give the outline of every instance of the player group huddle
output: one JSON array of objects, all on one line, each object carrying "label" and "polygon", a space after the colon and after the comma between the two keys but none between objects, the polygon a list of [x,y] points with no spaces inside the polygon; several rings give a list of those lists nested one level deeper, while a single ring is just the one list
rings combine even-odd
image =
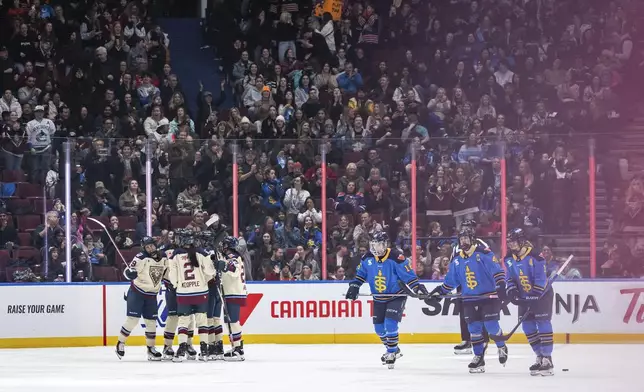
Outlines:
[{"label": "player group huddle", "polygon": [[[419,281],[408,259],[396,249],[388,247],[388,236],[384,233],[376,233],[370,241],[370,251],[363,258],[346,294],[346,299],[357,300],[362,283],[368,283],[373,297],[373,320],[375,331],[387,349],[380,360],[392,370],[396,361],[402,354],[398,346],[398,325],[401,321],[406,300],[408,296],[425,300],[435,300],[447,297],[460,299],[462,320],[469,335],[469,340],[456,347],[457,353],[474,353],[474,357],[468,365],[469,373],[485,373],[485,355],[489,338],[496,343],[500,365],[505,365],[508,359],[508,349],[506,342],[517,328],[504,336],[499,323],[503,302],[511,302],[519,307],[519,321],[537,358],[535,363],[528,368],[532,376],[553,376],[554,372],[552,357],[553,345],[552,313],[554,294],[551,283],[566,266],[562,267],[548,278],[549,272],[545,261],[526,238],[522,229],[514,229],[508,235],[508,246],[511,254],[504,259],[507,270],[507,276],[499,260],[484,242],[474,237],[473,221],[463,225],[458,235],[458,242],[447,274],[442,284],[430,292]],[[459,294],[449,294],[456,290]]]},{"label": "player group huddle", "polygon": [[[142,240],[142,250],[123,273],[131,283],[127,296],[127,318],[121,329],[116,347],[116,353],[120,360],[125,354],[125,342],[140,318],[144,319],[148,361],[170,360],[181,363],[184,359],[205,361],[214,360],[244,361],[244,356],[240,315],[240,308],[245,304],[247,293],[244,275],[244,263],[237,252],[238,240],[227,235],[215,249],[208,251],[196,246],[193,232],[175,236],[175,243],[169,247],[158,250],[153,238],[147,237]],[[157,295],[163,283],[166,287],[166,304],[168,316],[164,333],[164,346],[162,354],[155,348],[157,309]],[[229,352],[224,353],[223,340],[222,306],[225,315],[232,347]],[[200,339],[200,351],[198,355],[192,344],[195,326]],[[176,330],[180,346],[175,353],[172,346]]]}]

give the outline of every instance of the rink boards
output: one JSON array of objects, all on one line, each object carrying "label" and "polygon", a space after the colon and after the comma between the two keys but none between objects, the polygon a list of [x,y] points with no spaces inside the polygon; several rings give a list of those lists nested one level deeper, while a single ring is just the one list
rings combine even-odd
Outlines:
[{"label": "rink boards", "polygon": [[[0,285],[0,348],[19,347],[93,346],[113,345],[125,317],[127,284],[57,284],[40,284]],[[373,334],[370,297],[360,297],[359,301],[353,302],[342,299],[348,285],[344,283],[259,283],[248,283],[249,298],[242,312],[243,336],[245,343],[378,343],[379,339]],[[644,342],[644,281],[640,280],[582,281],[562,281],[555,283],[556,296],[553,319],[556,343],[611,343]],[[400,327],[401,341],[405,343],[451,343],[460,341],[459,319],[454,299],[424,302],[410,297],[407,301],[404,317]],[[509,331],[517,322],[517,308],[511,304],[503,309],[501,321],[504,330]],[[159,310],[157,340],[161,344],[167,313],[163,292],[158,295]],[[142,328],[136,328],[127,344],[144,344],[144,332]],[[525,342],[525,335],[517,333],[514,341]],[[430,290],[438,283],[426,282]]]}]

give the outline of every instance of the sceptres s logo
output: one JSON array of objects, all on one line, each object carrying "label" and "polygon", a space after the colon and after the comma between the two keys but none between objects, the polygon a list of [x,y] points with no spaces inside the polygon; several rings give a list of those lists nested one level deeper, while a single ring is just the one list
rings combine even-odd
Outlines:
[{"label": "sceptres s logo", "polygon": [[644,323],[644,304],[640,304],[636,311],[636,308],[639,302],[640,295],[644,292],[644,288],[635,288],[631,289],[624,289],[620,290],[620,294],[632,294],[631,300],[628,306],[623,318],[623,322],[627,324],[629,323],[634,313],[636,313],[635,321],[638,323]]},{"label": "sceptres s logo", "polygon": [[[457,299],[449,298],[443,299],[427,299],[423,302],[428,306],[421,309],[423,313],[428,316],[433,316],[440,315],[444,316],[453,315],[455,316],[460,314],[459,309],[460,309],[457,305]],[[510,315],[507,303],[503,303],[501,310],[503,315]]]},{"label": "sceptres s logo", "polygon": [[580,315],[589,311],[593,311],[596,313],[600,312],[596,299],[593,295],[586,296],[582,303],[580,294],[566,294],[565,300],[560,294],[556,294],[555,307],[556,314],[561,314],[563,309],[564,313],[573,314],[572,324],[579,320]]}]

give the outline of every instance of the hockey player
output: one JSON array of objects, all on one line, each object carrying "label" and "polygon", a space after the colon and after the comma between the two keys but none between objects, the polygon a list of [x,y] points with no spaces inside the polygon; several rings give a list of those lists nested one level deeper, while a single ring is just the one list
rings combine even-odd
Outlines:
[{"label": "hockey player", "polygon": [[191,318],[193,314],[200,339],[200,359],[207,360],[208,340],[207,314],[208,298],[208,283],[214,278],[215,272],[211,259],[205,252],[194,247],[194,238],[187,237],[183,240],[182,248],[175,250],[169,262],[169,283],[176,291],[178,321],[179,347],[173,360],[180,363],[188,352],[188,332]]},{"label": "hockey player", "polygon": [[345,299],[355,300],[358,298],[359,290],[362,284],[367,282],[373,295],[373,320],[375,331],[386,348],[386,352],[381,358],[382,364],[387,364],[389,369],[393,369],[396,359],[402,356],[398,344],[398,325],[401,321],[407,296],[402,295],[408,291],[401,287],[400,281],[416,294],[427,294],[427,289],[420,283],[408,259],[395,248],[390,248],[387,233],[379,232],[374,235],[370,242],[370,251],[365,254],[356,271],[356,277],[351,281]]},{"label": "hockey player", "polygon": [[124,276],[132,283],[126,296],[127,304],[127,318],[121,329],[116,347],[116,354],[120,360],[125,354],[125,342],[142,316],[145,323],[145,331],[148,360],[153,361],[160,361],[163,355],[155,349],[157,309],[157,297],[167,265],[166,261],[159,254],[156,248],[156,243],[152,237],[144,237],[141,243],[142,251],[136,255],[128,268],[124,272]]},{"label": "hockey player", "polygon": [[[457,306],[459,310],[459,315],[460,327],[462,342],[454,347],[454,353],[457,355],[463,355],[472,354],[472,349],[471,338],[467,324],[465,321],[462,300],[457,300]],[[461,229],[468,228],[472,231],[472,236],[474,236],[477,225],[476,221],[472,220],[466,220],[461,224]],[[460,248],[457,240],[453,245],[453,250],[451,258],[453,260],[455,256],[459,254]],[[479,238],[475,238],[475,243],[482,248],[489,248],[488,244]],[[483,328],[484,349],[486,350],[488,345],[489,337],[487,331]]]},{"label": "hockey player", "polygon": [[[209,348],[211,358],[233,361],[245,361],[243,346],[242,331],[240,320],[240,309],[246,304],[247,292],[243,261],[237,250],[238,240],[231,236],[225,236],[219,244],[218,253],[210,257],[216,259],[217,269],[220,278],[221,286],[213,285],[211,289],[212,307],[211,320],[212,344]],[[228,322],[229,334],[233,347],[231,351],[223,353],[223,328],[221,316],[223,306],[226,312],[225,316]],[[225,303],[221,300],[222,296]]]},{"label": "hockey player", "polygon": [[[174,338],[178,323],[176,293],[175,288],[170,284],[169,277],[170,268],[167,268],[163,281],[166,287],[165,294],[165,298],[167,314],[166,324],[164,330],[164,337],[163,360],[172,360],[175,354],[172,347]],[[169,266],[169,261],[172,257],[176,244],[172,243],[159,249],[166,262]]]},{"label": "hockey player", "polygon": [[507,296],[515,304],[519,306],[519,314],[523,315],[529,312],[522,322],[522,327],[534,352],[537,356],[536,363],[529,368],[531,375],[551,376],[555,374],[552,360],[553,342],[553,330],[551,321],[552,317],[554,293],[552,287],[548,285],[547,267],[544,258],[536,251],[531,243],[527,241],[523,229],[517,228],[508,233],[507,242],[512,255],[505,260],[508,271],[507,288]]},{"label": "hockey player", "polygon": [[[474,358],[468,366],[470,373],[481,373],[485,372],[483,327],[491,334],[500,335],[501,329],[499,324],[500,316],[501,302],[497,295],[504,296],[506,287],[505,280],[505,274],[497,258],[488,248],[484,248],[475,242],[472,231],[467,227],[460,230],[458,237],[460,250],[451,263],[447,274],[442,285],[435,288],[430,295],[444,295],[460,287],[462,291],[464,317],[471,336],[474,354]],[[508,349],[504,342],[497,342],[499,360],[501,364],[505,365],[508,355]]]}]

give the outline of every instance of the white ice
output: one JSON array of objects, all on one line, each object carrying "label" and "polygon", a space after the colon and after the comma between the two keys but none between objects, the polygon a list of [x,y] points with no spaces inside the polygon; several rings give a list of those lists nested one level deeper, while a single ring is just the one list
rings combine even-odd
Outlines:
[{"label": "white ice", "polygon": [[89,391],[93,392],[152,391],[187,391],[196,390],[230,392],[317,392],[369,391],[424,392],[488,392],[598,392],[602,391],[644,392],[644,379],[641,358],[644,353],[644,345],[557,345],[553,358],[557,372],[554,377],[531,377],[527,369],[535,359],[528,345],[509,345],[509,360],[506,367],[499,365],[495,349],[491,345],[486,358],[486,374],[469,374],[466,367],[472,356],[457,356],[452,354],[452,345],[402,345],[403,357],[397,361],[395,369],[389,370],[379,362],[384,349],[378,345],[245,345],[247,361],[238,363],[222,362],[147,362],[144,347],[127,347],[126,356],[118,361],[112,347],[0,350],[0,391]]}]

